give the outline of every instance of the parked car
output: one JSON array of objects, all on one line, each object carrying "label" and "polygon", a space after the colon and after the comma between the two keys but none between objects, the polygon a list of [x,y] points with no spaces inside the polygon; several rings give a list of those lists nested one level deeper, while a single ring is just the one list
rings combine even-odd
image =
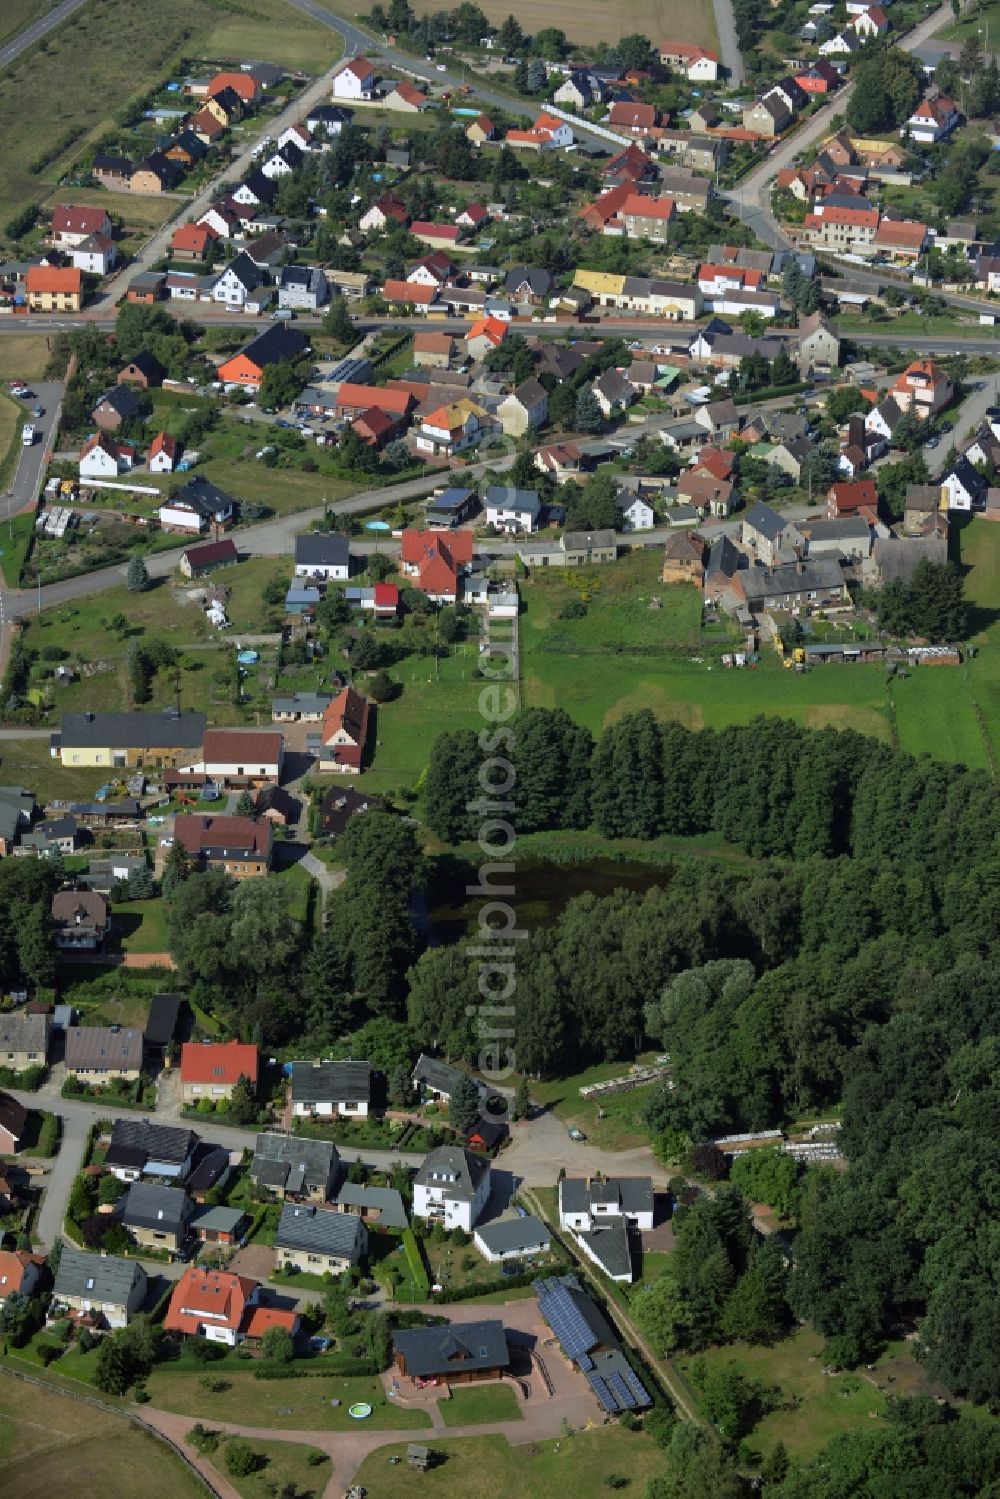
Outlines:
[{"label": "parked car", "polygon": [[584,1132],[572,1125],[568,1130],[569,1138],[575,1142],[583,1142],[587,1138]]}]

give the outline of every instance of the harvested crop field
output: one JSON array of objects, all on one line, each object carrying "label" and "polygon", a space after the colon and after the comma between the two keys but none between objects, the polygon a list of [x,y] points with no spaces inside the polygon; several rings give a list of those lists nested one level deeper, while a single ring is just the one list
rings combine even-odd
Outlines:
[{"label": "harvested crop field", "polygon": [[[612,42],[623,36],[637,33],[649,37],[654,44],[666,39],[715,47],[717,40],[713,10],[710,0],[694,0],[690,5],[678,0],[619,0],[613,7],[604,0],[549,0],[544,9],[544,22],[540,21],[538,7],[525,0],[482,0],[482,9],[492,24],[499,25],[512,13],[528,32],[537,30],[541,24],[563,30],[570,43],[591,44],[603,41]],[[413,0],[413,8],[419,16],[440,10],[437,0]]]}]

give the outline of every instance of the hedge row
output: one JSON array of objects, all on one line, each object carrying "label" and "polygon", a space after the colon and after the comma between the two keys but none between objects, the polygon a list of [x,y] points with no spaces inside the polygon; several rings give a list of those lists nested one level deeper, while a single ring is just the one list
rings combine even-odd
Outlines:
[{"label": "hedge row", "polygon": [[410,1273],[416,1287],[425,1297],[430,1297],[430,1281],[423,1255],[421,1248],[411,1228],[407,1227],[401,1235],[405,1256]]}]

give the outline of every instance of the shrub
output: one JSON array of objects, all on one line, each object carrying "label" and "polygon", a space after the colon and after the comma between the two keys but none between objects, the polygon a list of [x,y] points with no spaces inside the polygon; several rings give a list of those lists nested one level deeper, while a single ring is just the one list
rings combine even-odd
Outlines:
[{"label": "shrub", "polygon": [[43,1366],[46,1367],[60,1356],[61,1349],[50,1344],[43,1344],[38,1347],[38,1354],[39,1360]]},{"label": "shrub", "polygon": [[187,1440],[200,1454],[207,1454],[216,1451],[219,1444],[219,1432],[206,1427],[199,1422],[187,1433]]},{"label": "shrub", "polygon": [[559,619],[578,619],[586,616],[588,612],[588,605],[582,598],[575,596],[567,600],[562,606],[559,612]]},{"label": "shrub", "polygon": [[237,1439],[231,1439],[226,1443],[225,1456],[225,1466],[232,1477],[247,1477],[258,1471],[263,1465],[262,1456],[244,1441]]}]

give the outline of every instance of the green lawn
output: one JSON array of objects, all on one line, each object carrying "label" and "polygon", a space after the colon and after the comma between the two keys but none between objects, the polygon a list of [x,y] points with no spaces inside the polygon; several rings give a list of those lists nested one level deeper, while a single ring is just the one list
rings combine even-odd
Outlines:
[{"label": "green lawn", "polygon": [[398,1455],[405,1462],[406,1444],[378,1448],[362,1464],[355,1481],[367,1491],[368,1499],[398,1499],[417,1490],[428,1499],[530,1499],[552,1499],[559,1495],[571,1495],[575,1499],[600,1499],[610,1491],[607,1480],[615,1473],[629,1478],[628,1493],[642,1495],[649,1477],[663,1469],[663,1453],[643,1433],[631,1433],[614,1424],[553,1440],[512,1447],[503,1435],[434,1440],[431,1449],[442,1454],[446,1461],[417,1477],[409,1477],[404,1467],[391,1466],[388,1459]]},{"label": "green lawn", "polygon": [[[379,1379],[363,1377],[311,1377],[294,1380],[256,1380],[251,1373],[213,1363],[209,1375],[227,1381],[229,1388],[215,1393],[205,1390],[197,1373],[176,1370],[168,1365],[155,1369],[146,1383],[153,1405],[185,1414],[209,1424],[213,1419],[281,1430],[357,1430],[362,1424],[365,1429],[394,1430],[427,1428],[431,1422],[425,1411],[395,1408],[387,1401]],[[359,1400],[373,1404],[373,1414],[363,1423],[354,1422],[348,1414],[348,1407]],[[338,1407],[330,1403],[339,1399]]]},{"label": "green lawn", "polygon": [[0,334],[0,380],[7,381],[16,378],[27,380],[42,378],[49,356],[50,346],[54,336],[41,333],[31,335],[11,334]]},{"label": "green lawn", "polygon": [[[632,552],[614,566],[552,573],[538,572],[522,589],[528,605],[521,635],[521,651],[586,655],[624,650],[678,651],[698,653],[701,642],[701,599],[698,590],[686,584],[664,585],[660,580],[662,557],[658,547],[650,552]],[[558,617],[565,604],[581,599],[587,604],[587,614],[578,620]]]},{"label": "green lawn", "polygon": [[148,953],[152,952],[159,953],[166,951],[168,946],[165,908],[161,897],[149,900],[121,902],[113,906],[112,916],[114,927],[121,935],[121,949],[126,952]]},{"label": "green lawn", "polygon": [[247,1477],[234,1477],[225,1464],[225,1442],[208,1458],[244,1499],[268,1499],[290,1487],[298,1499],[317,1499],[324,1491],[331,1471],[330,1458],[318,1449],[300,1443],[251,1440],[249,1445],[262,1461],[257,1471]]},{"label": "green lawn", "polygon": [[6,524],[0,522],[0,565],[5,583],[12,588],[17,587],[33,533],[35,517],[33,512],[11,517]]},{"label": "green lawn", "polygon": [[[623,1150],[648,1143],[648,1132],[642,1124],[641,1114],[656,1090],[652,1086],[612,1095],[598,1101],[581,1099],[579,1087],[627,1074],[629,1063],[619,1062],[599,1064],[571,1077],[556,1081],[531,1081],[531,1098],[536,1103],[545,1105],[567,1126],[574,1125],[586,1134],[588,1143],[607,1150]],[[638,1057],[638,1062],[650,1062],[657,1053],[650,1052]],[[606,1117],[598,1119],[599,1110]]]},{"label": "green lawn", "polygon": [[465,1425],[494,1423],[523,1419],[514,1391],[509,1385],[490,1384],[481,1386],[467,1386],[453,1388],[450,1398],[439,1401],[439,1409],[446,1426],[456,1427]]},{"label": "green lawn", "polygon": [[[80,1024],[87,1026],[103,1026],[114,1025],[143,1027],[148,1017],[150,994],[139,992],[103,999],[96,1005],[88,1006],[78,998],[74,1001],[80,1009]],[[121,909],[117,906],[115,913]]]},{"label": "green lawn", "polygon": [[362,786],[365,791],[390,792],[415,785],[428,763],[431,744],[438,733],[461,728],[479,729],[483,722],[478,703],[484,681],[474,675],[478,657],[478,646],[473,640],[452,648],[453,654],[435,665],[434,660],[409,657],[391,670],[390,675],[402,685],[402,692],[394,701],[377,709],[373,764],[363,775]]}]

